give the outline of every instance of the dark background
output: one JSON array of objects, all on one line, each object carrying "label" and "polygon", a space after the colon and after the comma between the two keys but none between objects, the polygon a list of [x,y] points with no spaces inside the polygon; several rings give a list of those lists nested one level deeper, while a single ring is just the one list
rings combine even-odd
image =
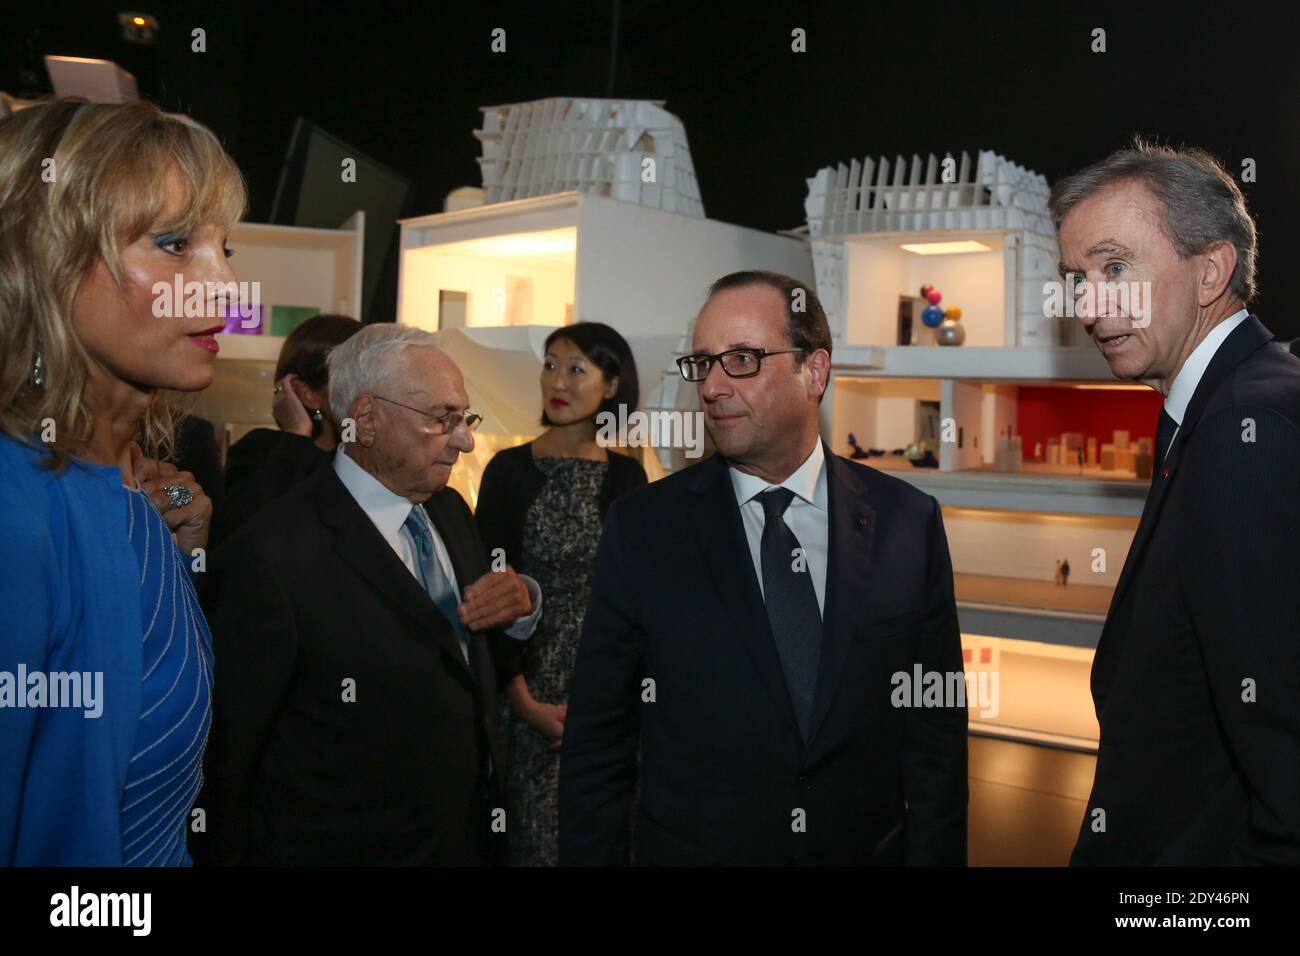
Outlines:
[{"label": "dark background", "polygon": [[[217,131],[249,179],[252,220],[266,220],[295,117],[304,115],[416,183],[409,214],[441,211],[444,194],[459,185],[478,185],[478,106],[562,95],[661,99],[685,124],[707,215],[715,219],[771,230],[802,225],[805,179],[824,165],[857,157],[992,149],[1052,180],[1125,144],[1135,133],[1210,149],[1240,181],[1243,158],[1255,159],[1257,182],[1241,184],[1260,229],[1260,294],[1255,308],[1280,338],[1300,336],[1300,317],[1285,282],[1300,249],[1293,223],[1300,212],[1300,62],[1289,15],[1262,4],[1070,4],[853,2],[808,4],[702,3],[621,0],[617,55],[611,84],[611,1],[571,3],[189,3],[140,1],[137,7],[71,2],[28,3],[0,18],[0,88],[18,96],[48,91],[43,53],[111,58],[136,75],[142,95],[191,114]],[[150,13],[161,23],[156,46],[139,48],[120,39],[115,15],[122,10]],[[507,31],[507,53],[490,52],[490,32],[497,26]],[[207,53],[190,52],[192,28],[207,30]],[[807,30],[807,53],[791,53],[791,29]],[[1090,52],[1095,27],[1106,29],[1107,53]],[[368,318],[391,318],[392,288],[380,308]]]}]

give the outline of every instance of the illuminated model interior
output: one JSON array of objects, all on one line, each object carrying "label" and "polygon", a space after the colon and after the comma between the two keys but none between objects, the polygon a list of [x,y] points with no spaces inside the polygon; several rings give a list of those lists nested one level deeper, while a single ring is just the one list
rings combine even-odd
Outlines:
[{"label": "illuminated model interior", "polygon": [[[990,152],[969,156],[838,164],[808,180],[807,223],[818,286],[835,338],[832,384],[823,410],[823,430],[834,451],[907,480],[939,499],[952,556],[967,673],[997,672],[1000,706],[994,714],[970,707],[972,732],[1095,750],[1097,728],[1088,684],[1092,655],[1147,492],[1149,473],[1141,470],[1161,401],[1150,389],[1116,383],[1102,357],[1078,330],[1076,319],[1055,318],[1046,307],[1059,256],[1046,207],[1047,181]],[[960,305],[965,344],[943,347],[918,320],[923,285],[942,290],[943,305]],[[917,455],[925,446],[935,449],[928,468]]]}]

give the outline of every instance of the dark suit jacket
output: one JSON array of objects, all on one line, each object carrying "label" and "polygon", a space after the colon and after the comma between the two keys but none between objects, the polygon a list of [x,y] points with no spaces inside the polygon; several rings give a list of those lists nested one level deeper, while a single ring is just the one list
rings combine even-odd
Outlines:
[{"label": "dark suit jacket", "polygon": [[319,448],[311,438],[269,428],[258,428],[250,431],[228,449],[223,482],[225,499],[215,508],[208,550],[214,550],[270,502],[276,500],[318,469],[329,466],[333,454]]},{"label": "dark suit jacket", "polygon": [[[964,864],[966,856],[966,707],[905,708],[891,707],[892,674],[914,670],[961,672],[962,662],[949,553],[937,501],[903,481],[826,452],[829,504],[829,551],[823,641],[811,737],[806,745],[800,735],[725,461],[716,456],[615,502],[607,517],[569,699],[562,753],[559,815],[561,864],[611,865],[628,860],[628,812],[640,742],[641,790],[635,830],[638,864]],[[645,679],[653,680],[654,702],[643,702]],[[806,832],[795,832],[801,809]]]},{"label": "dark suit jacket", "polygon": [[[209,787],[198,805],[206,807],[210,846],[204,862],[300,864],[473,864],[497,861],[502,837],[490,831],[492,809],[502,806],[488,762],[498,771],[504,765],[497,739],[492,670],[483,633],[471,634],[469,667],[449,624],[330,468],[322,468],[263,511],[216,552],[203,584],[215,651],[214,723],[209,745]],[[454,490],[443,489],[425,504],[446,546],[462,589],[488,571],[487,559],[468,507]],[[355,688],[355,702],[344,702],[345,681]]]},{"label": "dark suit jacket", "polygon": [[1251,315],[1226,338],[1207,367],[1161,470],[1155,475],[1138,529],[1122,571],[1095,658],[1091,683],[1102,734],[1094,786],[1071,863],[1108,865],[1217,865],[1251,863],[1300,863],[1300,604],[1295,585],[1297,545],[1300,540],[1300,361],[1279,346],[1258,319]]}]

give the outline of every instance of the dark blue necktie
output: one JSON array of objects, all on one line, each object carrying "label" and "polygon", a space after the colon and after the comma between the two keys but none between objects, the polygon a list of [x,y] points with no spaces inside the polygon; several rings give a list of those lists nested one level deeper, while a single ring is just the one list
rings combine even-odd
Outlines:
[{"label": "dark blue necktie", "polygon": [[769,619],[802,736],[806,742],[810,729],[822,634],[822,619],[808,565],[798,540],[784,520],[783,516],[795,494],[786,488],[773,488],[756,496],[764,509],[765,521],[760,550],[764,598]]},{"label": "dark blue necktie", "polygon": [[1155,453],[1155,469],[1154,474],[1158,475],[1168,455],[1169,447],[1179,426],[1163,407],[1159,419],[1156,438],[1157,447]]},{"label": "dark blue necktie", "polygon": [[449,580],[436,556],[432,535],[427,523],[420,514],[420,506],[413,506],[403,525],[414,543],[420,579],[426,592],[442,614],[448,621],[459,642],[462,653],[468,663],[468,640],[457,611],[459,603],[457,592]]}]

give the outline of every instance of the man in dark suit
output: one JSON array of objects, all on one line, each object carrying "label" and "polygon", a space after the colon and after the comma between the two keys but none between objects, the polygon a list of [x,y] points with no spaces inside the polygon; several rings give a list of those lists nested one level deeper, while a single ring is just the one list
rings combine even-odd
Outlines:
[{"label": "man in dark suit", "polygon": [[559,814],[561,864],[616,865],[629,860],[629,816],[639,753],[641,779],[635,861],[644,864],[964,864],[966,855],[966,707],[961,695],[937,695],[919,707],[920,688],[900,690],[921,674],[961,681],[962,663],[949,554],[937,501],[902,480],[831,454],[818,437],[818,407],[829,380],[831,337],[816,294],[794,278],[749,271],[717,281],[694,326],[693,353],[678,362],[686,380],[696,382],[717,455],[615,503],[607,516],[570,694],[563,744]]},{"label": "man in dark suit", "polygon": [[506,568],[492,572],[470,511],[457,493],[445,487],[458,454],[471,450],[477,417],[469,413],[462,375],[424,331],[386,324],[368,326],[330,354],[330,382],[344,442],[334,460],[265,509],[218,550],[204,584],[215,652],[214,720],[208,764],[210,782],[204,798],[209,844],[201,859],[220,864],[478,864],[498,862],[507,824],[495,784],[502,761],[496,733],[495,682],[486,643],[487,633],[505,625],[516,639],[530,635],[541,608],[536,586]]},{"label": "man in dark suit", "polygon": [[1166,396],[1157,431],[1156,468],[1142,516],[1112,600],[1093,666],[1092,686],[1101,733],[1095,781],[1071,863],[1098,865],[1300,864],[1300,609],[1295,590],[1296,545],[1300,527],[1300,364],[1245,307],[1254,294],[1256,243],[1254,226],[1237,185],[1215,160],[1200,150],[1178,151],[1138,144],[1056,184],[1051,201],[1062,253],[1062,274],[1093,306],[1078,313],[1117,377],[1144,382]]}]

